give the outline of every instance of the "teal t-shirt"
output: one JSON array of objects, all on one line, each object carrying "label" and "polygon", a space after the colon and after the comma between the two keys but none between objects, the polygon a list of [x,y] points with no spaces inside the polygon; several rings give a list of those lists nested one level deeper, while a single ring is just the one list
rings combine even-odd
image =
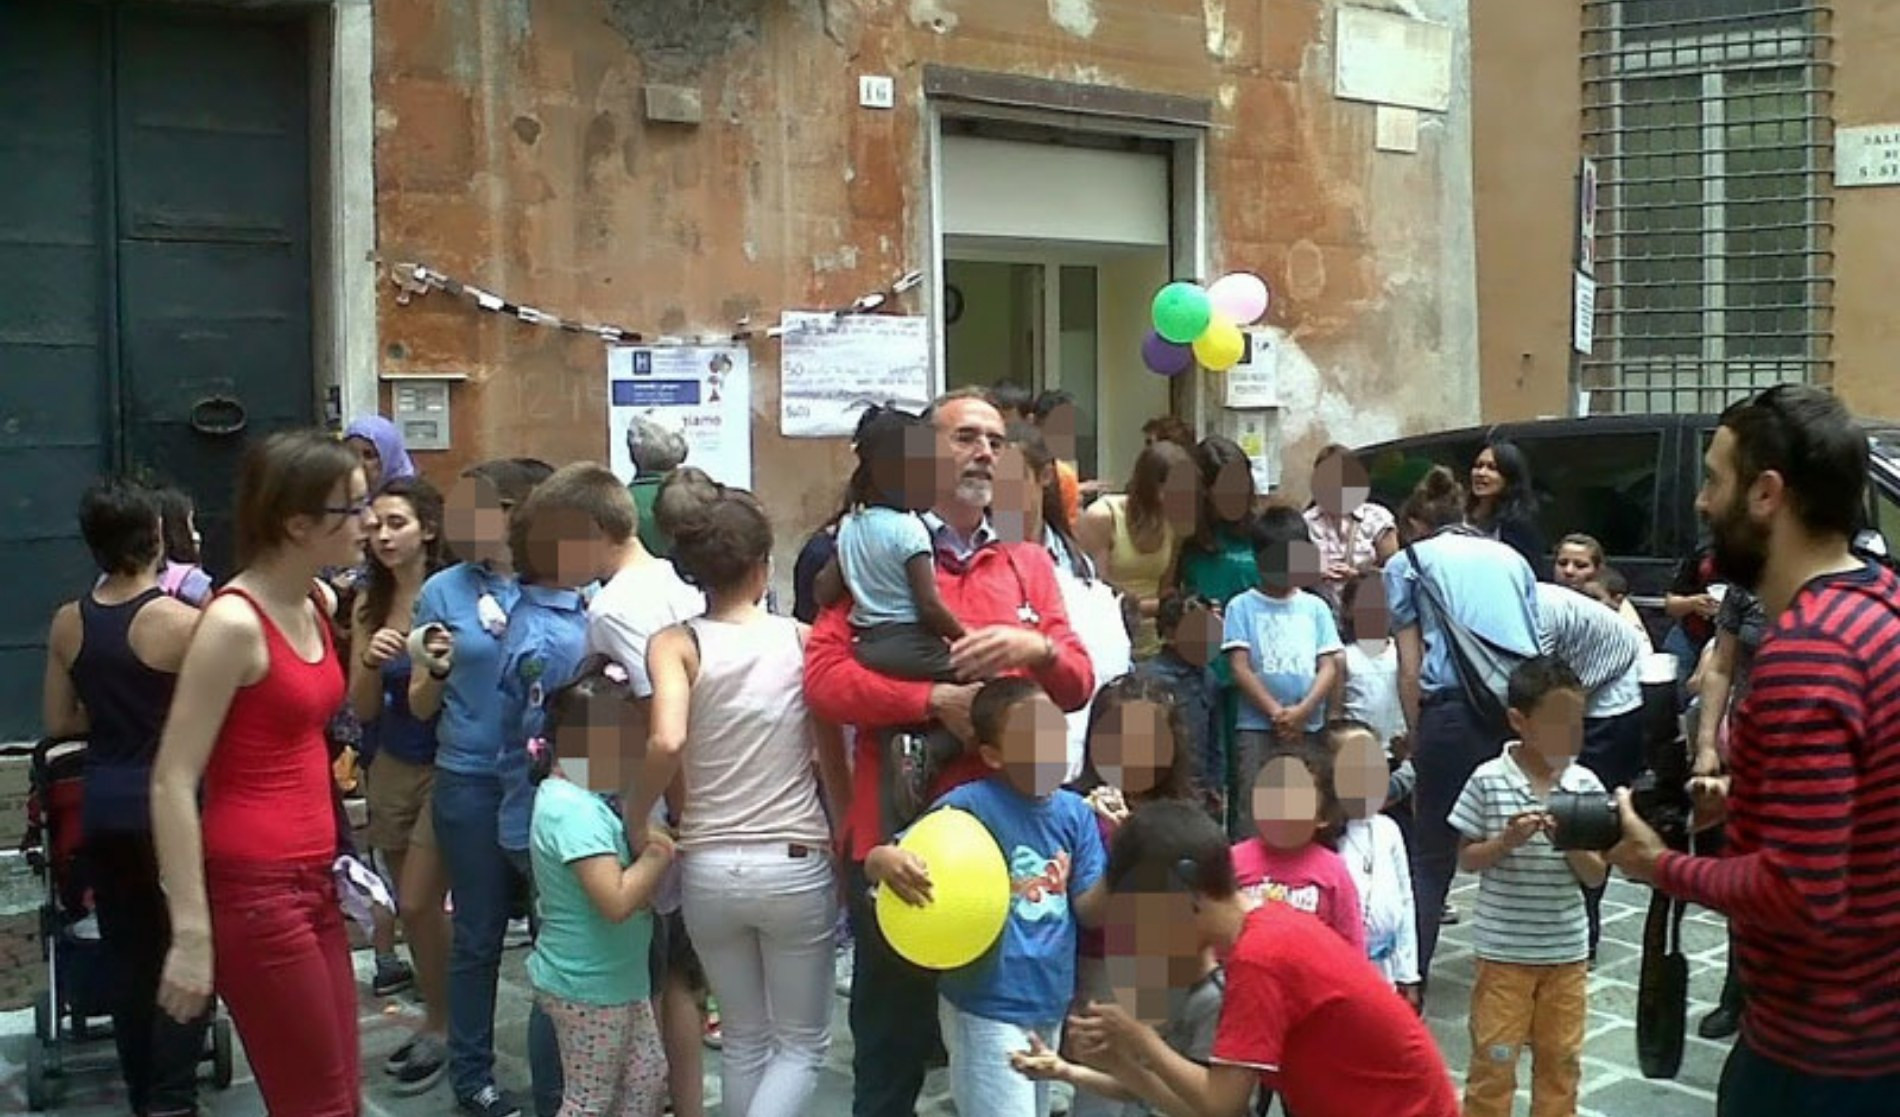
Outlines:
[{"label": "teal t-shirt", "polygon": [[530,849],[541,927],[526,969],[535,988],[561,999],[595,1005],[622,1005],[651,996],[648,960],[652,931],[652,912],[640,909],[622,924],[609,923],[587,895],[570,864],[601,855],[613,855],[624,869],[633,859],[620,816],[603,798],[562,778],[551,776],[537,787],[531,819]]}]

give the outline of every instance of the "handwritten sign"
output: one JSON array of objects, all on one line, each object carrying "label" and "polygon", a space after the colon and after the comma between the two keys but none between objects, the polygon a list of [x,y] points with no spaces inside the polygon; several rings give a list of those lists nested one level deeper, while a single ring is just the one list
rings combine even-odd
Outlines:
[{"label": "handwritten sign", "polygon": [[920,316],[859,315],[840,317],[829,314],[786,312],[782,318],[784,330],[781,363],[781,433],[788,438],[850,437],[860,414],[867,406],[891,404],[910,411],[920,411],[931,401],[930,346],[926,319]]}]

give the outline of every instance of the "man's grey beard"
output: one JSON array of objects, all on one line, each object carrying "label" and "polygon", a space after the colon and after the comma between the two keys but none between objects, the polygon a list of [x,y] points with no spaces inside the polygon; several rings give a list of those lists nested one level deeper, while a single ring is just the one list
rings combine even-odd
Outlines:
[{"label": "man's grey beard", "polygon": [[988,510],[993,498],[993,481],[966,477],[959,480],[955,490],[956,499],[970,508]]}]

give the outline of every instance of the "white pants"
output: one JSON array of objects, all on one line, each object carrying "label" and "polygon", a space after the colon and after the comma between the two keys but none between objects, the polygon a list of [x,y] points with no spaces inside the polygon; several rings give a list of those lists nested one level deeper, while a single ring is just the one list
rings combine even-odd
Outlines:
[{"label": "white pants", "polygon": [[813,849],[797,857],[786,843],[695,848],[683,856],[684,920],[719,1006],[723,1038],[722,1061],[723,1111],[730,1117],[793,1117],[803,1111],[815,1089],[828,1047],[834,983],[834,941],[838,904],[834,869],[827,853]]}]

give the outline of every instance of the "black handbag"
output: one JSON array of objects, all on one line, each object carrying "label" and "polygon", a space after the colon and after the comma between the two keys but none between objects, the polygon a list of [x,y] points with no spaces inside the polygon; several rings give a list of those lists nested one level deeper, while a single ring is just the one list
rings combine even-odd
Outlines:
[{"label": "black handbag", "polygon": [[1507,692],[1510,675],[1527,657],[1499,645],[1459,623],[1448,608],[1412,544],[1408,542],[1404,547],[1422,600],[1436,616],[1459,680],[1460,690],[1466,704],[1484,728],[1501,740],[1511,735],[1507,715]]}]

